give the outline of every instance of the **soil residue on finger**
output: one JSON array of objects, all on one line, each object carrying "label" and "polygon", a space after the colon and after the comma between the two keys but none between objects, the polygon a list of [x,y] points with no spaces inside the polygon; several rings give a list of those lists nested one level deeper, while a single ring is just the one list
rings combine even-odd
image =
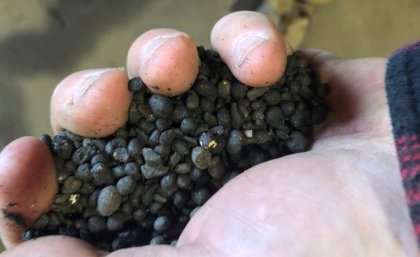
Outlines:
[{"label": "soil residue on finger", "polygon": [[2,210],[5,219],[6,219],[10,221],[22,228],[27,228],[27,226],[24,220],[21,215],[15,212],[10,211],[3,209]]}]

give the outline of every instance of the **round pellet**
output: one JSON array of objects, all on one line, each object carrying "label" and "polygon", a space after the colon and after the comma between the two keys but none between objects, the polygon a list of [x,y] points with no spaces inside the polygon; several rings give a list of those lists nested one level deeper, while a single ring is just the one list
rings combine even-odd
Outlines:
[{"label": "round pellet", "polygon": [[106,187],[102,189],[98,197],[98,201],[97,206],[98,212],[103,216],[109,216],[116,211],[119,207],[121,203],[121,196],[116,187],[112,185]]},{"label": "round pellet", "polygon": [[287,141],[286,139],[286,144],[289,150],[293,153],[303,152],[303,151],[307,150],[307,149],[309,145],[309,141],[301,132],[297,131],[293,131],[290,135],[288,139]]},{"label": "round pellet", "polygon": [[151,110],[157,117],[160,117],[164,118],[170,116],[172,112],[173,108],[173,104],[170,98],[161,95],[153,94],[149,99],[149,106]]},{"label": "round pellet", "polygon": [[122,229],[124,225],[125,221],[125,218],[123,214],[119,212],[117,212],[108,217],[107,222],[107,229],[110,231],[118,231]]},{"label": "round pellet", "polygon": [[185,118],[181,121],[180,128],[184,133],[190,134],[194,132],[196,132],[195,131],[197,127],[195,120],[192,118]]},{"label": "round pellet", "polygon": [[62,185],[61,190],[64,194],[71,194],[76,192],[80,189],[82,185],[82,181],[76,177],[70,176],[64,181],[63,187]]},{"label": "round pellet", "polygon": [[88,220],[88,230],[93,233],[97,233],[102,231],[106,229],[107,227],[105,218],[104,218],[97,215],[90,217]]},{"label": "round pellet", "polygon": [[194,109],[198,107],[199,105],[199,99],[198,95],[194,94],[196,93],[191,93],[187,96],[186,101],[186,106],[190,109]]},{"label": "round pellet", "polygon": [[154,230],[161,233],[166,231],[170,228],[171,224],[170,219],[166,216],[160,216],[158,217],[157,217],[153,224],[153,226]]},{"label": "round pellet", "polygon": [[110,184],[113,182],[114,178],[110,169],[109,166],[103,163],[99,163],[97,164],[91,168],[91,175],[93,179],[93,182],[97,185],[101,185]]},{"label": "round pellet", "polygon": [[121,162],[127,162],[130,157],[127,149],[122,147],[119,147],[114,150],[113,155],[114,159]]},{"label": "round pellet", "polygon": [[132,193],[136,187],[136,183],[135,179],[131,176],[126,176],[120,179],[119,179],[116,185],[118,192],[122,195],[127,195]]},{"label": "round pellet", "polygon": [[141,209],[136,209],[133,213],[133,218],[137,221],[139,222],[144,220],[147,214],[145,210]]},{"label": "round pellet", "polygon": [[151,164],[161,164],[162,162],[161,158],[153,149],[149,148],[143,148],[142,152],[145,162]]},{"label": "round pellet", "polygon": [[159,130],[164,130],[170,128],[172,124],[172,123],[171,119],[162,118],[158,118],[157,120],[156,118],[155,124],[156,128],[161,129]]},{"label": "round pellet", "polygon": [[195,166],[200,169],[206,169],[210,164],[212,156],[211,152],[204,148],[199,146],[195,146],[197,147],[194,147],[191,153],[191,159]]},{"label": "round pellet", "polygon": [[90,164],[93,166],[98,163],[108,163],[108,158],[102,153],[98,153],[94,155],[91,160]]},{"label": "round pellet", "polygon": [[208,189],[203,187],[204,188],[201,188],[197,189],[192,192],[192,198],[193,202],[197,205],[203,205],[210,197],[210,193]]},{"label": "round pellet", "polygon": [[174,171],[179,174],[186,174],[190,172],[191,170],[191,165],[188,163],[180,163],[175,166]]},{"label": "round pellet", "polygon": [[248,87],[237,81],[233,83],[232,88],[232,96],[237,99],[243,98],[246,97],[247,91],[248,91]]},{"label": "round pellet", "polygon": [[232,86],[230,82],[227,80],[222,80],[217,83],[218,90],[218,94],[219,92],[220,97],[224,98],[228,98],[230,95],[232,90]]},{"label": "round pellet", "polygon": [[274,106],[268,109],[265,115],[266,121],[271,127],[277,128],[283,124],[284,122],[284,115],[280,107]]},{"label": "round pellet", "polygon": [[128,175],[132,176],[135,180],[139,180],[141,178],[141,174],[139,166],[134,162],[129,162],[124,165],[124,172],[127,176]]},{"label": "round pellet", "polygon": [[127,149],[129,154],[132,158],[136,158],[140,156],[142,149],[143,145],[144,147],[145,142],[143,142],[138,138],[134,138],[129,141]]},{"label": "round pellet", "polygon": [[188,188],[191,184],[191,179],[189,175],[185,174],[180,174],[177,178],[177,184],[178,188],[184,189],[188,189]]},{"label": "round pellet", "polygon": [[166,242],[164,237],[161,235],[159,235],[154,237],[150,240],[149,245],[161,245],[166,243],[164,242]]},{"label": "round pellet", "polygon": [[90,171],[91,167],[89,163],[85,163],[80,165],[79,165],[76,170],[74,174],[75,176],[76,177],[84,181],[89,181],[91,179],[91,175]]},{"label": "round pellet", "polygon": [[189,195],[186,191],[180,190],[173,195],[173,201],[174,205],[178,208],[182,208],[187,204],[189,199]]}]

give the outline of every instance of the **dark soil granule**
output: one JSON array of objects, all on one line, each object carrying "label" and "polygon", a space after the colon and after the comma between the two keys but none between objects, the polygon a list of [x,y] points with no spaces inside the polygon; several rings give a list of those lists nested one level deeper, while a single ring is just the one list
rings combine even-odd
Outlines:
[{"label": "dark soil granule", "polygon": [[[58,234],[77,237],[105,251],[149,244],[174,244],[192,215],[222,186],[242,171],[262,162],[289,154],[305,151],[310,147],[313,126],[326,120],[328,108],[323,102],[329,91],[328,86],[319,84],[307,61],[301,57],[289,56],[285,74],[278,82],[263,88],[248,87],[237,81],[215,52],[198,47],[201,65],[198,77],[190,91],[179,96],[167,97],[151,93],[139,78],[132,79],[127,86],[134,94],[129,113],[129,122],[112,135],[102,139],[82,137],[67,131],[61,132],[52,138],[44,134],[39,138],[51,149],[56,165],[59,191],[50,210],[39,218],[32,227],[26,229],[21,238],[27,240],[41,236]],[[5,211],[6,217],[22,225],[20,216]]]}]

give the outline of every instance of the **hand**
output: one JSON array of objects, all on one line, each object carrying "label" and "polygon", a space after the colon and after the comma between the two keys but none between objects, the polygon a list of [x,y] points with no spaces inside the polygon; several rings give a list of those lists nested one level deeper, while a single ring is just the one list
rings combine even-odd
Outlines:
[{"label": "hand", "polygon": [[[417,246],[405,203],[391,131],[383,84],[385,59],[340,60],[328,54],[313,50],[304,52],[323,80],[331,85],[330,106],[334,110],[327,122],[316,130],[316,139],[311,151],[287,156],[254,167],[235,178],[210,199],[191,220],[182,234],[176,248],[168,246],[150,246],[126,249],[110,253],[102,253],[78,240],[59,236],[46,237],[19,244],[19,227],[5,218],[1,218],[1,233],[3,242],[11,248],[0,256],[22,256],[38,254],[44,256],[107,256],[111,257],[126,256],[241,256],[417,256]],[[12,143],[0,154],[0,207],[4,210],[12,210],[21,213],[25,223],[30,223],[42,212],[47,209],[53,198],[56,190],[54,169],[47,148],[37,140],[25,137]],[[95,93],[101,94],[101,87],[107,87],[108,78],[121,78],[122,83],[127,83],[120,71],[113,70],[104,73],[85,96],[92,105],[102,105]],[[251,57],[258,49],[270,50],[270,45],[265,43],[253,51],[246,61],[249,65],[258,64],[255,72],[263,71],[271,62],[260,63]],[[235,55],[225,55],[227,63],[235,64]],[[68,126],[52,117],[57,129]],[[267,23],[261,22],[261,30],[273,29]],[[80,83],[76,76],[73,81],[67,82],[70,86]],[[81,114],[76,120],[82,125],[85,115]],[[269,71],[261,73],[262,78],[274,73]],[[252,14],[250,19],[261,20],[257,14]],[[172,46],[168,46],[167,52],[171,53]],[[53,101],[52,112],[56,108]],[[222,50],[216,47],[223,57]],[[240,72],[235,75],[240,79]],[[226,42],[228,51],[230,43]]]}]

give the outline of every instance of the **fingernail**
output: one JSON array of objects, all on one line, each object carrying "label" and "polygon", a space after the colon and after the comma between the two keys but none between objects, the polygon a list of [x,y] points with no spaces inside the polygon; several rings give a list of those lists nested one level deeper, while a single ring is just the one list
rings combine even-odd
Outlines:
[{"label": "fingernail", "polygon": [[146,64],[151,58],[158,49],[164,44],[169,41],[182,36],[186,36],[186,34],[181,32],[172,32],[174,33],[169,33],[165,35],[158,36],[152,39],[147,45],[144,49],[141,58],[140,62],[142,66]]},{"label": "fingernail", "polygon": [[260,45],[268,39],[266,35],[258,33],[253,33],[251,34],[247,34],[238,39],[234,47],[234,51],[235,63],[237,67],[241,67],[241,66],[252,52]]},{"label": "fingernail", "polygon": [[105,68],[101,69],[96,69],[89,72],[83,75],[79,80],[74,89],[72,97],[72,104],[77,105],[92,85],[94,85],[96,81],[100,78],[106,73],[110,71],[124,69],[122,68]]}]

